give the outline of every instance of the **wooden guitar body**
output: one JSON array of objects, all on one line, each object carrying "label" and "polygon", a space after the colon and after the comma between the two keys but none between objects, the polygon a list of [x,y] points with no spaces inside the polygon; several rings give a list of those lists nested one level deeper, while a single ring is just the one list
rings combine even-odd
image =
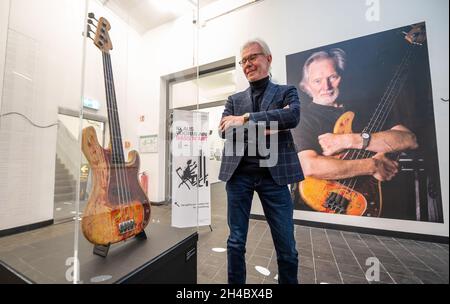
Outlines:
[{"label": "wooden guitar body", "polygon": [[[344,184],[337,181],[316,179],[316,178],[307,177],[304,181],[300,182],[299,189],[302,198],[308,206],[317,211],[328,213],[334,213],[361,216],[371,216],[378,217],[381,212],[382,201],[381,184],[378,180],[370,176],[358,177],[357,183],[348,182]],[[352,112],[346,112],[339,118],[335,124],[333,134],[345,134],[352,133],[352,125],[355,114]],[[334,157],[342,159],[345,157],[343,153]]]},{"label": "wooden guitar body", "polygon": [[103,149],[98,142],[94,127],[88,127],[83,130],[82,139],[82,150],[92,169],[93,183],[93,188],[83,214],[81,227],[84,235],[90,242],[96,245],[107,245],[119,242],[137,235],[142,232],[149,222],[151,211],[149,200],[139,184],[138,177],[140,161],[137,151],[131,151],[128,156],[128,162],[121,165],[113,165],[111,151]]}]

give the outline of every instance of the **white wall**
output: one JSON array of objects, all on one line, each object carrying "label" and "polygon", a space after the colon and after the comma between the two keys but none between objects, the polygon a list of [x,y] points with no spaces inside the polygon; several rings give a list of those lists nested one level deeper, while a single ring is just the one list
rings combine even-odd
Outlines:
[{"label": "white wall", "polygon": [[154,30],[149,32],[143,36],[144,43],[141,49],[143,56],[136,59],[136,65],[140,74],[140,82],[144,81],[142,88],[142,94],[136,106],[132,108],[133,117],[145,116],[145,122],[139,124],[138,135],[158,134],[158,145],[160,153],[156,154],[141,154],[142,168],[150,173],[149,180],[150,201],[163,202],[165,199],[165,175],[168,171],[168,165],[165,160],[166,146],[166,113],[165,84],[161,77],[165,75],[192,68],[196,61],[194,46],[195,33],[191,18],[185,17],[164,25]]},{"label": "white wall", "polygon": [[[6,60],[7,73],[5,73],[3,97],[1,102],[2,112],[18,111],[26,115],[37,124],[46,125],[57,122],[57,106],[69,106],[76,109],[80,99],[81,44],[82,14],[84,7],[84,1],[60,0],[44,0],[40,1],[12,0],[10,8],[9,26],[6,22],[7,1],[1,1],[1,48],[3,56],[5,48],[8,53]],[[0,132],[1,149],[0,212],[0,230],[53,219],[53,198],[56,140],[56,127],[41,129],[32,126],[19,116],[2,117]],[[4,43],[5,33],[9,33],[7,49]],[[0,72],[3,77],[4,69],[3,65]]]},{"label": "white wall", "polygon": [[3,90],[3,83],[5,54],[7,37],[7,26],[9,19],[9,5],[10,0],[6,0],[4,1],[0,1],[0,110],[1,108],[1,104],[2,98],[1,98]]},{"label": "white wall", "polygon": [[[448,1],[444,0],[427,1],[415,0],[380,1],[380,20],[376,22],[368,22],[366,18],[367,5],[365,0],[336,1],[332,0],[267,0],[211,21],[200,32],[199,64],[204,64],[232,56],[239,58],[239,47],[247,40],[254,37],[260,37],[266,40],[273,50],[273,72],[274,80],[283,84],[286,80],[285,59],[286,55],[403,26],[421,21],[426,21],[429,46],[434,105],[438,142],[445,224],[340,216],[297,211],[294,216],[300,219],[400,231],[448,236],[448,179],[448,104],[441,102],[440,97],[448,97]],[[144,37],[146,46],[158,48],[149,52],[149,58],[157,53],[158,58],[150,59],[148,63],[152,70],[160,75],[181,70],[191,65],[190,43],[184,40],[189,34],[188,27],[178,27],[176,22],[150,32]],[[243,89],[248,85],[242,73],[237,73],[238,89]],[[155,82],[151,100],[158,100],[158,87]],[[251,212],[257,214],[262,214],[261,207],[256,205]],[[155,130],[160,123],[154,123],[149,127]],[[176,39],[166,39],[162,37],[176,37]],[[157,81],[158,76],[153,76],[152,80]],[[162,62],[160,58],[171,58]]]}]

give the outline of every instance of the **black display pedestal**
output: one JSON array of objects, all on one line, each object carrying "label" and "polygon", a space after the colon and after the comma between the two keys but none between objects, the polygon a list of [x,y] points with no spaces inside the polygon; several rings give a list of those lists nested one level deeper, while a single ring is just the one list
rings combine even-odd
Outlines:
[{"label": "black display pedestal", "polygon": [[[133,239],[112,246],[106,258],[97,256],[92,253],[92,245],[80,235],[78,255],[80,263],[80,283],[85,284],[103,283],[104,284],[195,284],[197,280],[197,249],[198,233],[192,229],[178,229],[154,223],[146,228],[147,240]],[[0,239],[0,284],[11,283],[72,283],[71,278],[73,271],[73,259],[74,251],[73,222],[46,227],[38,230]],[[11,246],[6,250],[1,249],[2,242],[10,244],[16,241],[22,243]]]}]

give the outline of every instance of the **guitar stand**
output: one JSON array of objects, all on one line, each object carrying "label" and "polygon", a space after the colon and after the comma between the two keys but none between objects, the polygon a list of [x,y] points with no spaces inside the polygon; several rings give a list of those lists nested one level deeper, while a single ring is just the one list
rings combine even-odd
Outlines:
[{"label": "guitar stand", "polygon": [[[93,254],[106,258],[108,254],[111,244],[107,244],[109,245],[95,245],[93,250]],[[137,239],[142,240],[146,240],[147,238],[145,231],[143,231],[141,232],[134,237]]]},{"label": "guitar stand", "polygon": [[95,245],[93,250],[93,254],[106,258],[111,244],[107,244],[109,245]]},{"label": "guitar stand", "polygon": [[143,229],[143,231],[136,235],[135,238],[136,238],[140,240],[146,240],[147,238],[145,231]]}]

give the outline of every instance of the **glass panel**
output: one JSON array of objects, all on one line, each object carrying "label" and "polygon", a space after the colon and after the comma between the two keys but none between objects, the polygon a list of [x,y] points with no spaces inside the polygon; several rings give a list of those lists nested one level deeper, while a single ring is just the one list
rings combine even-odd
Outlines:
[{"label": "glass panel", "polygon": [[[58,107],[64,107],[75,113],[80,113],[82,50],[83,38],[81,34],[85,8],[85,2],[68,0],[56,1],[43,0],[39,1],[13,0],[1,2],[0,45],[1,91],[0,114],[0,260],[2,273],[15,273],[10,280],[40,283],[73,283],[73,275],[70,268],[74,250],[74,207],[77,202],[77,178],[80,166],[77,132],[69,133],[58,115]],[[61,219],[58,213],[63,210],[55,204],[70,206],[66,217],[70,222],[64,225],[55,225]],[[62,145],[73,150],[62,158]],[[79,118],[75,117],[71,123],[79,126]]]},{"label": "glass panel", "polygon": [[[39,283],[196,283],[196,249],[198,216],[194,213],[191,224],[184,228],[172,228],[172,202],[167,194],[171,175],[169,130],[171,125],[168,101],[170,82],[174,79],[197,79],[198,26],[194,21],[198,12],[197,4],[188,0],[167,1],[159,0],[137,1],[120,0],[102,1],[45,0],[37,1],[11,0],[0,3],[0,66],[1,70],[0,137],[0,272],[11,274],[11,279]],[[199,103],[197,94],[189,97],[191,105]],[[201,113],[193,122],[208,122]],[[197,196],[189,201],[199,211]],[[177,28],[172,34],[166,34],[167,26]],[[203,172],[207,159],[205,155],[201,161]],[[161,267],[161,263],[178,266]],[[87,28],[86,19],[92,20]]]},{"label": "glass panel", "polygon": [[[81,176],[80,184],[86,183],[86,194],[85,207],[80,200],[80,227],[78,235],[78,256],[80,267],[79,281],[85,283],[143,282],[152,283],[161,283],[165,280],[182,283],[196,283],[196,255],[195,251],[197,216],[193,217],[193,223],[182,229],[172,227],[171,202],[165,197],[167,182],[170,178],[168,155],[170,146],[165,133],[170,129],[168,108],[166,99],[169,82],[173,77],[187,77],[196,73],[196,57],[194,36],[197,28],[192,23],[192,14],[196,8],[188,1],[178,1],[182,8],[167,6],[167,1],[129,1],[113,0],[103,5],[96,1],[88,1],[91,24],[91,39],[87,39],[84,91],[83,98],[100,106],[92,108],[84,107],[84,117],[94,115],[106,118],[104,146],[99,140],[99,130],[83,127],[81,146],[91,176],[85,182]],[[188,34],[182,52],[164,52],[172,43],[180,39],[178,35],[162,37],[159,33],[164,23],[178,27],[185,27]],[[162,269],[155,272],[151,263],[158,264],[167,259],[179,259],[181,269]],[[191,64],[187,72],[179,72],[178,60],[165,60],[172,57],[186,56]],[[190,203],[197,205],[196,196]],[[140,268],[138,276],[133,272]],[[178,263],[171,260],[169,264]]]}]

